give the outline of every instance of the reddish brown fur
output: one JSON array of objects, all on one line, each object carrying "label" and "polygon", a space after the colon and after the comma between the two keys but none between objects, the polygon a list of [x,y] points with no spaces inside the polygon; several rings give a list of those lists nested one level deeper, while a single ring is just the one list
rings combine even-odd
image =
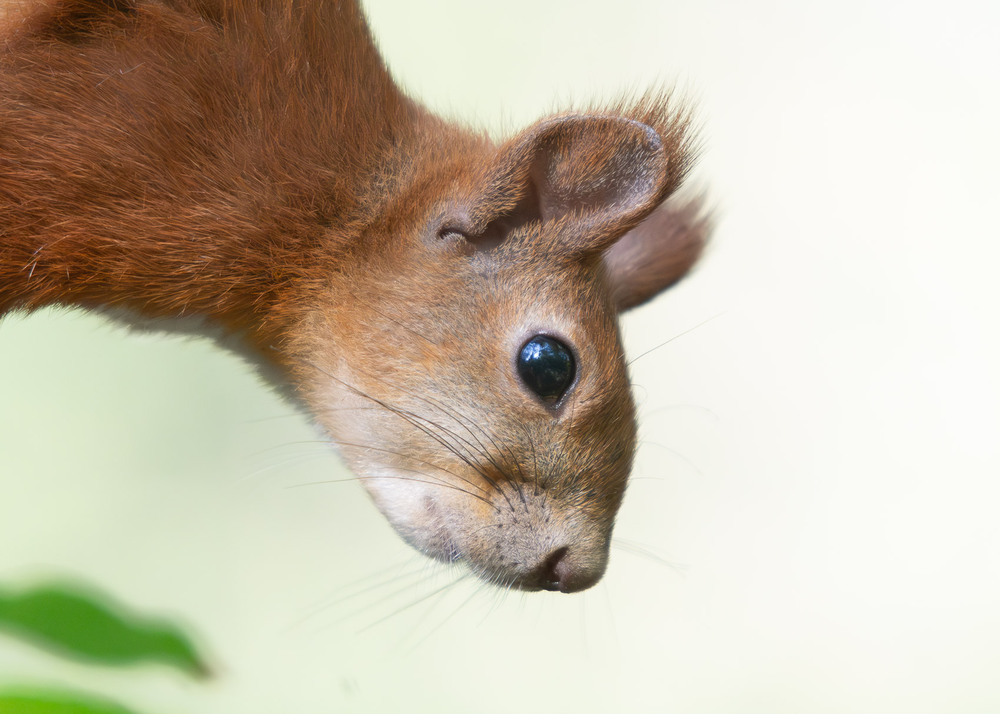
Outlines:
[{"label": "reddish brown fur", "polygon": [[[634,413],[616,326],[616,312],[647,300],[685,274],[697,258],[709,229],[696,203],[676,207],[665,201],[681,183],[690,161],[685,119],[661,94],[542,121],[501,145],[432,115],[397,89],[371,42],[361,10],[348,0],[53,0],[10,13],[2,26],[5,44],[0,60],[0,314],[52,304],[125,308],[144,317],[203,316],[246,343],[262,362],[276,366],[329,433],[401,534],[433,557],[464,561],[484,577],[525,587],[587,588],[603,573],[611,525],[623,493],[635,443]],[[557,409],[533,400],[512,369],[513,356],[531,331],[561,335],[577,350],[578,381]],[[563,564],[554,582],[550,553],[560,551]],[[394,483],[416,473],[424,487]],[[356,410],[356,420],[335,416],[335,408]]]}]

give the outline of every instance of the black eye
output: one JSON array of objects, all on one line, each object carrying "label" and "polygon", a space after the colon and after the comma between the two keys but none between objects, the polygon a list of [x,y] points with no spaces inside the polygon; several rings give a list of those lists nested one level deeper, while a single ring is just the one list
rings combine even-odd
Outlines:
[{"label": "black eye", "polygon": [[540,397],[547,401],[554,401],[560,398],[573,381],[575,373],[574,359],[568,347],[561,342],[550,337],[537,335],[524,344],[518,356],[517,367],[518,373],[525,384]]}]

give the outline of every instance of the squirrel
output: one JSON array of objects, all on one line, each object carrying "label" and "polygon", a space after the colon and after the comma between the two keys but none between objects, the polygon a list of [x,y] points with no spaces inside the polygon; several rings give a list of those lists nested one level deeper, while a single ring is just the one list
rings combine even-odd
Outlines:
[{"label": "squirrel", "polygon": [[606,568],[612,527],[624,493],[636,446],[636,418],[618,326],[619,313],[649,300],[683,277],[697,260],[711,230],[702,202],[675,197],[693,161],[690,114],[663,91],[545,118],[500,142],[432,114],[397,86],[376,48],[357,0],[43,0],[6,7],[0,28],[0,314],[57,305],[126,313],[165,328],[178,318],[200,318],[226,346],[235,346],[313,417],[401,537],[431,558],[465,564],[475,575],[504,588],[576,592],[598,583]]}]

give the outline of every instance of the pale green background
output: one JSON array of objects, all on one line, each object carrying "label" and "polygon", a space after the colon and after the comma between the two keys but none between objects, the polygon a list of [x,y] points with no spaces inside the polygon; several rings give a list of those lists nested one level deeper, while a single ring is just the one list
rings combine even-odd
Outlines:
[{"label": "pale green background", "polygon": [[[699,104],[706,150],[695,177],[720,207],[718,238],[691,280],[625,320],[627,346],[634,356],[718,314],[722,315],[635,363],[633,372],[643,415],[643,445],[617,531],[621,540],[605,582],[581,596],[501,594],[465,581],[434,595],[455,576],[410,554],[354,483],[293,487],[346,476],[311,429],[257,382],[237,359],[199,342],[129,336],[94,317],[62,312],[0,322],[0,582],[66,572],[90,579],[136,605],[181,615],[200,635],[221,675],[205,686],[153,667],[121,672],[60,663],[11,640],[0,639],[1,681],[61,682],[116,696],[151,714],[249,714],[279,712],[1000,712],[1000,519],[998,264],[1000,13],[995,2],[651,2],[644,0],[477,3],[370,0],[371,18],[391,66],[410,89],[440,111],[496,129],[520,126],[552,108],[662,81],[677,81]],[[638,545],[683,568],[629,552]]]}]

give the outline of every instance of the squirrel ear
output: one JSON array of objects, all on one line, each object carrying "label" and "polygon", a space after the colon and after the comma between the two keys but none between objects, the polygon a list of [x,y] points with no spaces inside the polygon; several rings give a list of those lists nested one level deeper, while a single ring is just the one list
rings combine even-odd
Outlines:
[{"label": "squirrel ear", "polygon": [[703,200],[698,198],[681,204],[668,201],[659,207],[636,227],[630,230],[604,252],[603,259],[613,301],[620,312],[646,302],[682,278],[698,259],[712,230],[712,223],[703,206]]},{"label": "squirrel ear", "polygon": [[606,248],[657,206],[671,189],[668,167],[668,153],[663,141],[655,129],[639,121],[616,116],[596,115],[568,115],[539,122],[501,149],[487,196],[491,198],[517,195],[516,207],[508,207],[505,212],[511,223],[539,220],[544,223],[567,219],[574,224],[571,238],[576,249],[598,252]]},{"label": "squirrel ear", "polygon": [[531,179],[537,191],[542,222],[557,220],[572,213],[607,230],[633,222],[641,215],[651,210],[660,200],[667,174],[667,158],[663,142],[654,129],[637,121],[616,117],[579,116],[554,119],[540,124],[532,140]]}]

